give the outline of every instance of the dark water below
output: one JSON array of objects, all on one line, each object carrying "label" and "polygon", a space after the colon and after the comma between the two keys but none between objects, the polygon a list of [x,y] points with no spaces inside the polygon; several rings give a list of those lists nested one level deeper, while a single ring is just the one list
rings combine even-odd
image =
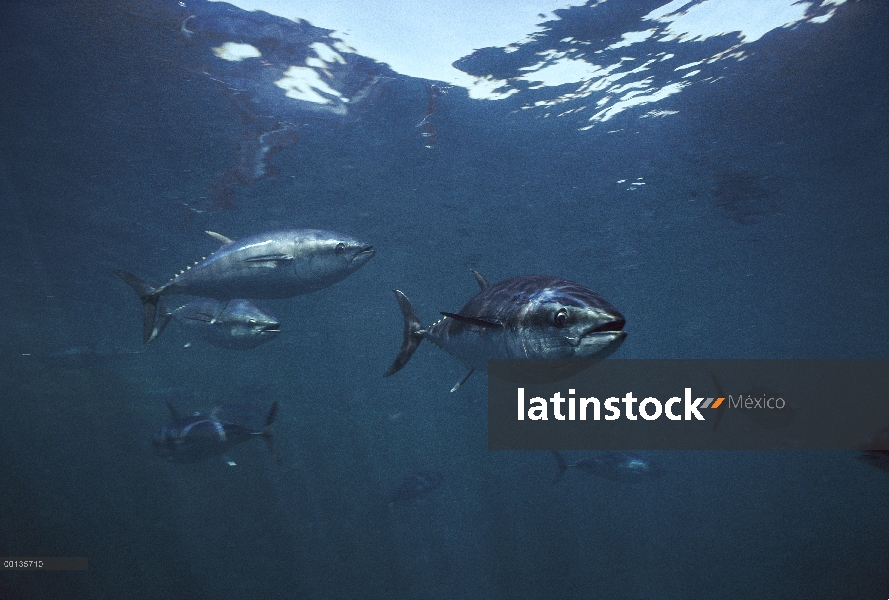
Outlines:
[{"label": "dark water below", "polygon": [[[642,120],[632,111],[593,131],[510,104],[473,101],[454,89],[437,100],[435,149],[426,149],[417,125],[430,96],[421,81],[395,77],[353,119],[304,118],[296,145],[273,156],[278,175],[235,189],[236,206],[190,211],[234,161],[248,124],[218,84],[180,66],[178,22],[150,3],[10,3],[0,18],[0,231],[0,553],[4,556],[87,556],[88,572],[0,572],[1,598],[622,598],[644,600],[710,598],[886,598],[889,591],[889,475],[844,452],[652,452],[664,473],[658,480],[630,483],[593,478],[572,470],[554,487],[555,462],[549,453],[488,452],[484,377],[476,374],[454,395],[447,391],[465,372],[458,362],[426,343],[397,376],[381,377],[401,343],[401,319],[390,289],[405,290],[425,323],[460,307],[477,288],[470,267],[495,281],[523,273],[552,273],[585,283],[610,300],[628,319],[624,358],[840,358],[889,356],[889,44],[889,8],[867,0],[842,6],[833,19],[814,31],[775,33],[718,85],[692,86],[670,102],[676,116]],[[378,255],[348,279],[316,294],[265,303],[284,325],[279,339],[240,353],[195,343],[178,329],[143,347],[138,302],[111,269],[130,268],[157,283],[218,246],[202,230],[238,237],[286,226],[341,230],[373,243]],[[268,406],[278,400],[277,462],[259,440],[238,446],[226,460],[170,465],[152,452],[151,435],[168,417],[167,401],[186,413],[229,402]],[[441,472],[442,485],[410,503],[387,505],[404,476],[421,471]],[[642,177],[647,184],[633,191],[614,182]],[[77,346],[77,355],[47,356]]]}]

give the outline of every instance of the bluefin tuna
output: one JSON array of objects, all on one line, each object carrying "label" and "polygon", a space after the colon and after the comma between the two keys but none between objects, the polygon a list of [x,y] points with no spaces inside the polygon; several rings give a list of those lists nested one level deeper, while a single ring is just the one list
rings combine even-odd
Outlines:
[{"label": "bluefin tuna", "polygon": [[272,340],[280,333],[280,324],[275,317],[252,301],[243,299],[239,299],[224,301],[207,298],[200,298],[170,311],[162,298],[158,304],[158,314],[155,328],[150,341],[156,338],[164,329],[171,319],[175,320],[201,339],[215,346],[232,349],[251,349]]},{"label": "bluefin tuna", "polygon": [[69,370],[103,366],[112,360],[141,353],[142,349],[133,349],[114,346],[101,342],[93,345],[69,347],[49,353],[24,353],[22,357],[35,358],[44,363],[47,367],[56,369]]},{"label": "bluefin tuna", "polygon": [[234,446],[256,437],[262,437],[266,442],[270,452],[274,454],[273,437],[273,426],[278,408],[278,402],[273,403],[265,418],[264,425],[260,428],[251,427],[256,412],[253,407],[241,405],[225,405],[214,408],[210,413],[181,416],[171,404],[166,402],[172,419],[156,433],[153,439],[153,444],[158,452],[169,460],[176,462],[195,462],[214,456],[225,454]]},{"label": "bluefin tuna", "polygon": [[399,303],[404,321],[403,343],[400,352],[384,376],[390,376],[404,367],[422,340],[427,338],[442,349],[464,362],[469,368],[468,373],[452,388],[452,392],[459,388],[476,369],[486,369],[488,359],[602,359],[616,351],[626,337],[624,317],[604,297],[577,283],[549,275],[529,275],[515,277],[490,285],[480,273],[472,270],[481,290],[456,313],[442,312],[443,318],[432,325],[424,328],[408,298],[399,290],[393,290]]},{"label": "bluefin tuna", "polygon": [[660,469],[645,457],[634,453],[616,451],[604,452],[596,456],[588,458],[569,464],[558,451],[552,450],[557,462],[558,472],[551,483],[555,484],[560,480],[567,469],[574,468],[586,471],[590,474],[614,481],[635,481],[649,479],[660,476]]},{"label": "bluefin tuna", "polygon": [[245,298],[261,299],[284,298],[307,294],[333,285],[366,264],[374,254],[372,246],[340,233],[310,229],[280,231],[258,234],[235,242],[215,232],[206,232],[223,244],[219,250],[183,270],[164,285],[154,288],[128,272],[121,270],[114,271],[139,294],[144,308],[143,341],[149,341],[154,330],[158,301],[162,295],[181,294],[207,297],[222,300]]}]

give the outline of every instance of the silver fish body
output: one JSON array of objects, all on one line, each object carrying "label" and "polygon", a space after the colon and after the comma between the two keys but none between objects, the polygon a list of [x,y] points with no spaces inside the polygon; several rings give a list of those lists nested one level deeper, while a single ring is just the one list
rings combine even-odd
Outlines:
[{"label": "silver fish body", "polygon": [[248,412],[240,405],[225,405],[217,407],[208,413],[201,413],[189,416],[180,416],[171,404],[167,403],[171,418],[153,437],[153,444],[159,454],[174,462],[194,462],[225,453],[233,447],[255,437],[263,437],[270,451],[274,455],[273,426],[278,409],[277,400],[272,405],[266,416],[261,428],[254,428],[254,411]]},{"label": "silver fish body", "polygon": [[515,277],[490,285],[475,271],[481,290],[456,313],[443,313],[444,317],[429,327],[422,327],[408,299],[399,291],[395,291],[404,319],[404,340],[401,351],[386,375],[392,375],[403,367],[423,339],[427,339],[465,363],[471,370],[455,389],[476,369],[485,369],[490,359],[600,359],[612,354],[626,338],[624,317],[603,297],[582,285],[562,278],[545,275],[530,275]]},{"label": "silver fish body", "polygon": [[290,297],[305,294],[331,286],[366,264],[374,254],[372,246],[346,235],[328,231],[311,229],[268,232],[233,241],[213,232],[206,232],[224,244],[221,248],[206,258],[183,270],[164,285],[153,288],[137,277],[123,270],[114,271],[139,294],[144,309],[143,338],[147,343],[152,337],[159,298],[163,295],[183,294],[207,297],[222,300],[245,298],[269,299]]},{"label": "silver fish body", "polygon": [[173,310],[166,310],[163,299],[158,306],[158,317],[152,339],[156,338],[172,318],[199,338],[215,346],[232,349],[251,349],[274,339],[280,332],[280,324],[275,317],[252,301],[244,299],[238,299],[225,301],[206,298],[200,298]]},{"label": "silver fish body", "polygon": [[156,290],[156,294],[187,294],[226,300],[240,298],[253,298],[264,299],[293,297],[326,288],[343,279],[365,264],[375,254],[372,246],[344,234],[322,230],[302,229],[270,232],[251,236],[237,241],[228,241],[221,248],[192,267],[175,276],[166,284]]},{"label": "silver fish body", "polygon": [[558,483],[568,468],[575,468],[585,471],[590,474],[614,481],[623,481],[630,482],[658,478],[661,474],[661,469],[645,457],[641,455],[629,452],[615,451],[604,452],[592,457],[569,464],[558,451],[551,450],[557,462],[558,472],[551,484]]}]

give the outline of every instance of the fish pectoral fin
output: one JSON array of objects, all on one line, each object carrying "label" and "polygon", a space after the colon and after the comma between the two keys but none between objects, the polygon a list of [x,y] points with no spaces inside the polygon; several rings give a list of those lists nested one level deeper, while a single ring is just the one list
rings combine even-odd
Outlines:
[{"label": "fish pectoral fin", "polygon": [[469,378],[473,373],[475,369],[470,367],[470,370],[465,374],[463,378],[454,385],[450,391],[452,393],[462,386]]},{"label": "fish pectoral fin", "polygon": [[184,317],[187,320],[204,322],[212,324],[215,320],[215,315],[202,313],[197,313],[196,315]]},{"label": "fish pectoral fin", "polygon": [[471,324],[483,327],[494,328],[503,327],[503,324],[497,321],[487,320],[482,318],[466,316],[454,313],[445,312],[441,312],[442,315],[464,323]]},{"label": "fish pectoral fin", "polygon": [[209,231],[204,232],[221,243],[223,247],[224,247],[233,243],[233,241],[225,236],[215,232]]},{"label": "fish pectoral fin", "polygon": [[274,264],[276,267],[278,263],[286,263],[294,260],[293,256],[286,254],[272,254],[266,255],[257,256],[245,259],[243,262],[260,264],[269,263]]}]

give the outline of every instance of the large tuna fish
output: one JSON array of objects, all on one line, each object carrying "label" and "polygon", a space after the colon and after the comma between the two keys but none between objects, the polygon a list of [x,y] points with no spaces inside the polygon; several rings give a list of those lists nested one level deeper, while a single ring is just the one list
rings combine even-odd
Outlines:
[{"label": "large tuna fish", "polygon": [[325,288],[343,279],[365,264],[375,254],[372,246],[345,235],[329,231],[302,229],[264,233],[233,241],[217,233],[206,232],[224,244],[219,250],[183,270],[164,285],[153,288],[134,275],[122,270],[114,271],[140,295],[144,307],[143,340],[148,342],[154,333],[158,301],[162,295],[183,294],[226,300],[245,298],[265,299],[290,297],[305,294]]},{"label": "large tuna fish", "polygon": [[468,365],[470,372],[450,390],[455,391],[477,369],[486,369],[488,359],[600,359],[612,354],[625,339],[625,319],[612,305],[598,294],[579,284],[557,277],[545,275],[518,276],[490,285],[479,272],[473,271],[481,290],[456,313],[441,313],[445,317],[428,327],[423,328],[408,298],[400,291],[394,290],[404,318],[404,337],[401,350],[385,376],[393,375],[406,364],[422,340],[428,339]]}]

